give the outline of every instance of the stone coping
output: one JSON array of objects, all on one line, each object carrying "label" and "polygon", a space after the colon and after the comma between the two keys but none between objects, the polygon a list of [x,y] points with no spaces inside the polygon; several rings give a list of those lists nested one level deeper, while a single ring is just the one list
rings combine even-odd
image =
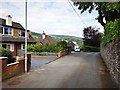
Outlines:
[{"label": "stone coping", "polygon": [[0,61],[1,59],[5,59],[9,57],[0,57]]},{"label": "stone coping", "polygon": [[20,62],[16,62],[12,63],[6,65],[8,66],[11,66],[19,63]]}]

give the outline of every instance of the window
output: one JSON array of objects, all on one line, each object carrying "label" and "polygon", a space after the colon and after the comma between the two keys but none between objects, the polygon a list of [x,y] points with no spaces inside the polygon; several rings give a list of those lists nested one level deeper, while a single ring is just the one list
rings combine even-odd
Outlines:
[{"label": "window", "polygon": [[25,37],[25,31],[21,30],[19,30],[19,36]]},{"label": "window", "polygon": [[25,44],[21,44],[21,48],[22,50],[25,49]]},{"label": "window", "polygon": [[6,27],[4,29],[4,34],[11,35],[12,35],[12,28]]},{"label": "window", "polygon": [[14,45],[12,44],[3,44],[2,47],[11,51],[14,51]]}]

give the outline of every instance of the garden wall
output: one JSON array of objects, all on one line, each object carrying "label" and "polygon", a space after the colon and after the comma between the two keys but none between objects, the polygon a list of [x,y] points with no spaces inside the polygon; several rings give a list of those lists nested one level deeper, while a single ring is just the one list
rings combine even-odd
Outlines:
[{"label": "garden wall", "polygon": [[59,52],[58,53],[58,58],[59,58],[68,54],[70,52],[68,50],[64,50]]},{"label": "garden wall", "polygon": [[[21,58],[19,58],[16,62],[9,64],[7,64],[7,57],[1,57],[0,59],[2,60],[0,60],[2,64],[1,63],[2,67],[2,81],[12,77],[20,74],[25,72],[25,62],[24,58],[19,59]],[[31,64],[31,56],[32,55],[28,54],[28,63],[27,61],[28,68],[28,72],[30,70]]]},{"label": "garden wall", "polygon": [[101,55],[105,62],[110,72],[111,76],[112,76],[114,81],[115,81],[119,88],[120,88],[120,37],[118,37],[118,38],[110,43],[105,47],[101,49]]}]

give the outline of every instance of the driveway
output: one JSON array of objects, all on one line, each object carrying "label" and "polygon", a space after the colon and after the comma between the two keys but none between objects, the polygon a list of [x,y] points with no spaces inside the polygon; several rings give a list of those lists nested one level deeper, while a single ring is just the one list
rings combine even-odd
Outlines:
[{"label": "driveway", "polygon": [[65,56],[55,61],[41,67],[33,70],[29,72],[16,77],[10,79],[3,82],[3,88],[116,88],[116,87],[110,76],[110,75],[104,63],[99,54],[100,53],[86,53],[80,52],[82,53],[76,53]]},{"label": "driveway", "polygon": [[50,57],[52,58],[43,57],[45,58],[41,57],[32,57],[31,60],[31,70],[38,68],[48,63],[57,59],[57,57]]}]

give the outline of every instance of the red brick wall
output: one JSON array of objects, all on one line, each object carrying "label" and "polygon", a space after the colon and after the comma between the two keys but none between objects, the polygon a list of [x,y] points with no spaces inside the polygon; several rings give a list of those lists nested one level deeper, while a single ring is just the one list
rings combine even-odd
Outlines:
[{"label": "red brick wall", "polygon": [[58,52],[58,58],[59,58],[68,54],[69,53],[68,50],[66,50]]},{"label": "red brick wall", "polygon": [[[20,60],[17,60],[18,63],[17,63],[7,66],[7,59],[4,59],[0,60],[1,61],[0,64],[2,68],[2,80],[5,80],[12,77],[20,74],[25,72],[25,60],[24,59]],[[28,54],[28,59],[29,59],[27,63],[28,67],[28,72],[30,70],[31,64],[31,54]],[[2,63],[2,64],[1,65],[1,63]]]}]

